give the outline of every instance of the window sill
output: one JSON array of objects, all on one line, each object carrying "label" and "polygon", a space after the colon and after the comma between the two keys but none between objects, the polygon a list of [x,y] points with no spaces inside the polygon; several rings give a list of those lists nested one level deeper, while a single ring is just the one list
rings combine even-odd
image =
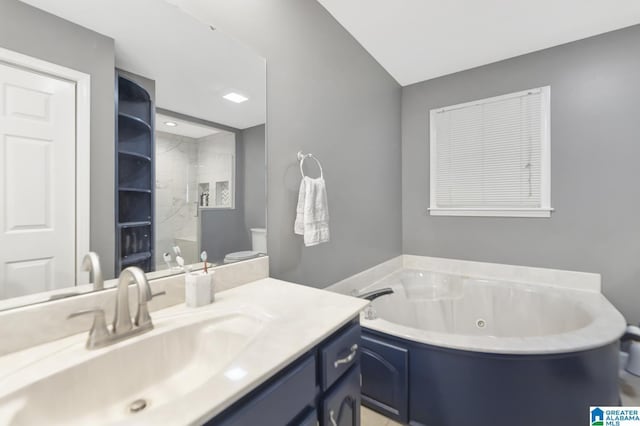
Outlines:
[{"label": "window sill", "polygon": [[431,216],[460,216],[483,217],[517,217],[540,218],[550,218],[553,210],[552,208],[538,208],[528,209],[516,208],[494,209],[478,209],[456,208],[429,208],[428,211]]}]

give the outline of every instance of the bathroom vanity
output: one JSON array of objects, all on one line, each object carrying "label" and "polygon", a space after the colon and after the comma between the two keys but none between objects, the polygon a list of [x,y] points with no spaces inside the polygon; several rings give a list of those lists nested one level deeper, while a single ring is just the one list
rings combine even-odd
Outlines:
[{"label": "bathroom vanity", "polygon": [[103,348],[86,350],[87,332],[35,346],[0,357],[0,424],[129,424],[286,425],[359,425],[360,389],[360,328],[357,317],[367,301],[268,278],[264,278],[220,293],[213,304],[199,308],[189,308],[181,304],[152,312],[153,330]]},{"label": "bathroom vanity", "polygon": [[209,421],[207,425],[235,426],[265,424],[272,425],[291,425],[310,426],[318,424],[325,426],[341,425],[342,426],[360,425],[360,375],[359,344],[361,333],[359,322],[354,320],[277,374],[253,392],[220,415]]}]

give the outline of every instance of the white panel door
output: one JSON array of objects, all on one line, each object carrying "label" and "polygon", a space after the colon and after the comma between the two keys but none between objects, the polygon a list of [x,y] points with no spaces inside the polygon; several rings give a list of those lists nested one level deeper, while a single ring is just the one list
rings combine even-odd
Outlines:
[{"label": "white panel door", "polygon": [[0,63],[0,299],[76,285],[75,273],[76,135],[76,87],[74,83],[32,71]]}]

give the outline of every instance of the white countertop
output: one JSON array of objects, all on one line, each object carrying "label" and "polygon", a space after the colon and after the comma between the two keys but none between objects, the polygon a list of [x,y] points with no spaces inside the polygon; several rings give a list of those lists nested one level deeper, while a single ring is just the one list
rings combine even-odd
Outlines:
[{"label": "white countertop", "polygon": [[[106,348],[90,351],[83,349],[87,338],[87,332],[0,357],[0,399],[17,391],[37,379],[51,375],[86,359],[97,356],[103,351],[114,350],[121,346],[130,345],[150,334],[157,333],[180,322],[185,323],[207,314],[221,316],[249,310],[253,314],[267,317],[264,327],[257,336],[232,362],[225,370],[243,371],[244,376],[230,378],[222,374],[216,375],[191,392],[171,398],[171,403],[151,407],[127,418],[122,424],[156,425],[161,424],[200,424],[220,413],[350,321],[366,306],[367,301],[273,279],[267,278],[216,294],[214,304],[199,308],[189,308],[182,304],[158,311],[152,314],[156,328],[152,331]],[[93,392],[100,393],[100,389],[89,386]]]}]

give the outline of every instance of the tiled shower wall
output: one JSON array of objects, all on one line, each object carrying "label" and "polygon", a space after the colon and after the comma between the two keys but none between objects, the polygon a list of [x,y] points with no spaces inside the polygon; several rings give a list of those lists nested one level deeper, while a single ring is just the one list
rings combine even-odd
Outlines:
[{"label": "tiled shower wall", "polygon": [[[210,207],[215,205],[215,183],[221,181],[228,181],[231,194],[235,189],[234,185],[236,149],[235,133],[222,132],[198,139],[161,132],[156,132],[156,246],[155,261],[156,269],[163,269],[167,267],[163,259],[163,253],[168,252],[175,258],[172,248],[175,244],[179,245],[186,264],[198,262],[201,245],[200,239],[199,198],[198,185],[203,182],[210,183]],[[236,251],[238,247],[230,247],[229,251]]]},{"label": "tiled shower wall", "polygon": [[198,242],[197,168],[198,164],[198,140],[191,138],[157,131],[156,136],[156,227],[155,231],[156,247],[155,259],[156,269],[166,269],[163,259],[163,252],[169,252],[174,256],[172,248],[176,241],[180,246],[187,263],[193,263],[197,261]]}]

